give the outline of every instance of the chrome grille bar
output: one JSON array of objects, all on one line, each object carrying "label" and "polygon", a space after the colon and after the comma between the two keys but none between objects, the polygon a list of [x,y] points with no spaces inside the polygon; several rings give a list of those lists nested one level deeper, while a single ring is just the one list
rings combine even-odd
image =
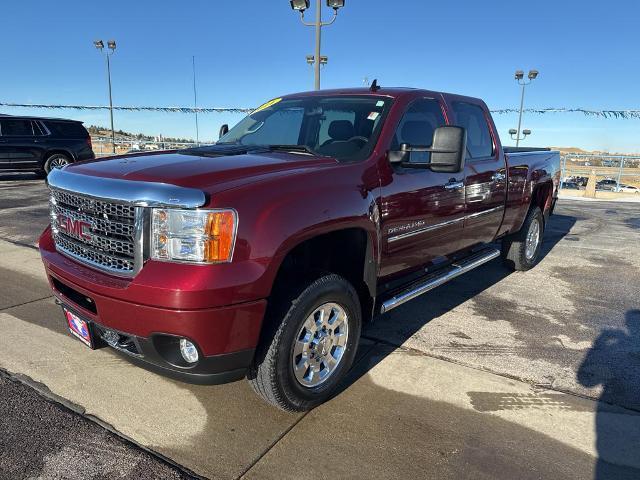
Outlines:
[{"label": "chrome grille bar", "polygon": [[119,276],[129,277],[135,275],[143,265],[143,240],[144,209],[106,199],[98,199],[59,189],[50,186],[51,195],[50,200],[51,221],[53,238],[58,251],[80,262],[97,269]]}]

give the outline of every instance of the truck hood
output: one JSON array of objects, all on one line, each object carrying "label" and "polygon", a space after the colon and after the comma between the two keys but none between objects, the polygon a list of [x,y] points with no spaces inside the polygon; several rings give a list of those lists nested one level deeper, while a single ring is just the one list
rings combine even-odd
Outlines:
[{"label": "truck hood", "polygon": [[199,189],[210,194],[276,176],[335,166],[337,161],[332,158],[285,152],[276,152],[255,148],[218,148],[214,146],[190,150],[126,155],[93,160],[70,165],[64,170],[77,174],[99,177],[171,184],[186,187]]}]

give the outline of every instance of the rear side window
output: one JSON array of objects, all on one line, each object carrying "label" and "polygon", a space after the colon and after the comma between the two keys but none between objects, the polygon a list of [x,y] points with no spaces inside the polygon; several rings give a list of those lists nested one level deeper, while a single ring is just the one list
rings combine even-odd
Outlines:
[{"label": "rear side window", "polygon": [[2,119],[0,122],[0,131],[3,136],[33,136],[32,122],[28,120],[10,119]]},{"label": "rear side window", "polygon": [[33,131],[35,136],[43,136],[47,135],[46,131],[44,130],[42,125],[35,121],[32,122]]},{"label": "rear side window", "polygon": [[[435,129],[446,124],[440,104],[436,99],[420,99],[413,102],[401,120],[393,140],[391,150],[399,150],[401,144],[405,143],[414,146],[419,146],[430,147],[432,143]],[[429,162],[430,152],[410,152],[409,162],[425,163]]]},{"label": "rear side window", "polygon": [[80,139],[88,137],[88,133],[81,123],[75,122],[68,122],[46,121],[45,125],[54,136],[67,138]]},{"label": "rear side window", "polygon": [[463,127],[467,130],[467,158],[473,159],[491,157],[493,154],[493,144],[488,125],[483,109],[477,105],[464,102],[454,102],[452,108],[455,114],[457,125]]}]

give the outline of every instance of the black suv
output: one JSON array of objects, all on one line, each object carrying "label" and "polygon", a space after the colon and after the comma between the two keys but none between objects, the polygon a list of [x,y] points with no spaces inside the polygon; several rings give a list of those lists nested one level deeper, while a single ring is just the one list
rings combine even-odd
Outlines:
[{"label": "black suv", "polygon": [[54,168],[60,168],[72,162],[95,158],[89,134],[80,121],[73,120],[0,115],[0,170],[26,170],[47,174]]}]

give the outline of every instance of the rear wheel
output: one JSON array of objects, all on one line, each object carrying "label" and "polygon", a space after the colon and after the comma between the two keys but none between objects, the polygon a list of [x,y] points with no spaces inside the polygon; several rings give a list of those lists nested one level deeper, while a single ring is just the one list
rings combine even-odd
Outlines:
[{"label": "rear wheel", "polygon": [[537,207],[530,208],[530,210],[520,231],[517,233],[502,240],[502,255],[505,265],[514,270],[519,271],[525,271],[530,269],[538,262],[540,255],[544,230],[544,219],[541,210]]},{"label": "rear wheel", "polygon": [[266,331],[248,376],[250,382],[256,393],[269,403],[285,411],[306,411],[322,403],[331,397],[353,363],[361,331],[361,315],[359,299],[352,285],[343,278],[333,273],[313,281],[302,292],[274,300],[266,319]]},{"label": "rear wheel", "polygon": [[44,167],[44,172],[48,175],[53,169],[57,169],[62,168],[67,165],[71,163],[71,159],[63,154],[54,154],[49,156],[45,162]]}]

